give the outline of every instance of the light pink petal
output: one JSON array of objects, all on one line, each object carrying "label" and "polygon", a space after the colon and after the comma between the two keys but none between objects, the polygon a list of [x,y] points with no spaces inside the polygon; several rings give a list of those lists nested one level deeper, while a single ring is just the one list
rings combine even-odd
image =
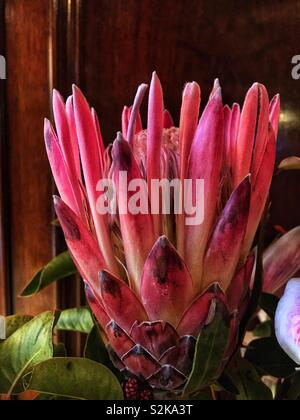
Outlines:
[{"label": "light pink petal", "polygon": [[290,280],[287,286],[284,295],[280,301],[276,312],[275,321],[275,326],[276,334],[279,344],[292,360],[298,365],[300,365],[300,278]]}]

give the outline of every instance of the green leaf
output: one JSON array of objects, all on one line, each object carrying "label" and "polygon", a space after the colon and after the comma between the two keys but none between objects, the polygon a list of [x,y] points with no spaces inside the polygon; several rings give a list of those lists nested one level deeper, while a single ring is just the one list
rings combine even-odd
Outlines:
[{"label": "green leaf", "polygon": [[46,312],[34,318],[14,333],[7,339],[0,343],[0,394],[11,394],[23,391],[19,385],[19,381],[27,370],[34,365],[52,357],[53,353],[52,337],[52,333],[55,322],[55,315],[51,312]]},{"label": "green leaf", "polygon": [[275,337],[271,337],[267,338],[264,338],[257,340],[252,341],[249,345],[245,357],[246,359],[257,367],[263,370],[267,374],[279,378],[286,378],[294,374],[297,366],[286,354],[281,348],[278,343]]},{"label": "green leaf", "polygon": [[109,368],[121,382],[123,378],[121,372],[115,368],[109,356],[107,349],[100,333],[98,325],[94,325],[93,329],[88,336],[85,346],[84,353],[84,357],[86,358],[102,364]]},{"label": "green leaf", "polygon": [[68,309],[61,312],[59,319],[56,326],[56,329],[62,331],[70,331],[83,333],[88,334],[90,333],[94,325],[93,319],[89,309],[85,307],[81,307],[83,308],[78,308]]},{"label": "green leaf", "polygon": [[257,325],[253,331],[254,338],[255,337],[262,338],[271,337],[274,331],[274,327],[273,323],[274,322],[269,320],[261,323]]},{"label": "green leaf", "polygon": [[260,376],[256,370],[248,361],[244,359],[239,356],[234,359],[226,370],[226,373],[239,391],[239,395],[237,396],[237,400],[272,400],[273,398],[271,390],[262,382]]},{"label": "green leaf", "polygon": [[13,334],[20,328],[26,324],[34,318],[32,316],[20,315],[12,315],[14,316],[9,316],[5,318],[6,324],[6,339],[10,337]]},{"label": "green leaf", "polygon": [[271,319],[274,320],[275,316],[275,315],[279,301],[278,297],[275,296],[267,293],[263,293],[260,298],[260,300],[259,304],[260,308],[264,310]]},{"label": "green leaf", "polygon": [[86,358],[105,365],[106,366],[111,363],[106,347],[100,334],[99,329],[97,325],[95,325],[88,336],[85,347],[84,352],[84,357]]},{"label": "green leaf", "polygon": [[25,377],[26,389],[47,394],[63,397],[84,400],[123,400],[123,394],[122,389],[117,379],[109,369],[102,365],[88,359],[72,358],[58,358],[48,360],[34,367],[32,372]]},{"label": "green leaf", "polygon": [[29,297],[38,293],[48,286],[57,281],[77,273],[77,270],[70,255],[68,251],[66,251],[56,257],[44,267],[40,269],[29,283],[21,294],[21,297]]},{"label": "green leaf", "polygon": [[209,385],[216,380],[220,372],[220,367],[223,361],[228,341],[229,335],[228,316],[221,313],[218,308],[213,321],[208,326],[204,327],[197,341],[192,371],[185,388],[184,394],[190,394],[198,391]]}]

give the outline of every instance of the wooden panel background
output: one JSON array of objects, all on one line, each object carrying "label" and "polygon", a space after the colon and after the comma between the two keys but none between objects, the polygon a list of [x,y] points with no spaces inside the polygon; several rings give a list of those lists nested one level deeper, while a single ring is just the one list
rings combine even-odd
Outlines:
[{"label": "wooden panel background", "polygon": [[[257,80],[266,84],[271,95],[280,92],[282,97],[282,120],[278,150],[279,159],[292,154],[300,154],[299,126],[300,116],[300,82],[291,78],[291,57],[300,53],[299,41],[300,31],[300,2],[293,0],[272,0],[243,2],[230,0],[139,0],[0,0],[0,53],[4,52],[7,59],[7,81],[1,81],[0,101],[1,119],[1,165],[0,188],[1,192],[0,235],[0,313],[16,311],[34,313],[50,308],[71,306],[79,303],[81,298],[79,283],[75,280],[68,280],[50,288],[34,299],[22,300],[17,298],[18,293],[38,268],[63,247],[61,235],[50,225],[53,215],[51,197],[53,186],[43,144],[43,116],[51,117],[50,92],[55,85],[65,96],[71,92],[72,81],[78,83],[99,113],[103,131],[107,143],[113,140],[116,132],[120,129],[120,116],[123,105],[131,103],[137,84],[150,79],[152,70],[157,69],[164,86],[166,105],[178,120],[182,87],[187,80],[197,80],[201,85],[205,102],[215,77],[220,76],[225,102],[241,101],[248,87]],[[300,223],[299,207],[300,173],[290,173],[276,177],[272,194],[273,202],[271,224],[280,224],[288,229]],[[270,237],[275,233],[271,226]]]}]

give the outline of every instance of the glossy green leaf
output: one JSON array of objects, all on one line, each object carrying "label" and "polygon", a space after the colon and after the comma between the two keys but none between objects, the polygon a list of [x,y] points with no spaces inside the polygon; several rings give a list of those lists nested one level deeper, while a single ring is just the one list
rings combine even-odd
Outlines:
[{"label": "glossy green leaf", "polygon": [[29,297],[38,293],[48,286],[57,281],[77,273],[77,270],[74,264],[68,251],[67,251],[55,257],[51,262],[49,262],[46,266],[39,270],[29,283],[21,294],[21,297]]},{"label": "glossy green leaf", "polygon": [[273,398],[271,390],[262,382],[260,376],[254,367],[245,359],[240,357],[236,357],[230,364],[228,368],[226,369],[226,373],[239,391],[239,395],[237,396],[237,400],[272,400]]},{"label": "glossy green leaf", "polygon": [[88,334],[90,333],[94,325],[93,319],[89,309],[85,307],[81,307],[83,308],[78,308],[68,309],[61,312],[56,326],[56,330],[79,332],[83,333]]},{"label": "glossy green leaf", "polygon": [[85,346],[84,353],[84,357],[86,358],[102,364],[109,368],[116,376],[119,380],[123,379],[121,372],[115,368],[109,356],[107,349],[100,333],[98,325],[94,325],[93,329],[88,336]]},{"label": "glossy green leaf", "polygon": [[0,343],[0,394],[13,394],[24,390],[19,386],[20,380],[26,371],[34,365],[52,357],[53,353],[52,337],[52,333],[55,322],[55,315],[51,312],[46,312],[36,317],[17,330],[7,339]]},{"label": "glossy green leaf", "polygon": [[14,316],[9,316],[5,318],[6,324],[6,338],[8,338],[13,334],[20,328],[26,324],[34,318],[32,316],[20,315],[12,315]]},{"label": "glossy green leaf", "polygon": [[86,358],[105,365],[106,367],[110,363],[110,359],[106,347],[100,334],[99,329],[97,325],[95,325],[88,336],[85,346],[84,353],[84,357]]},{"label": "glossy green leaf", "polygon": [[275,337],[271,337],[267,338],[264,338],[257,340],[252,341],[249,345],[245,357],[246,359],[257,367],[263,370],[267,374],[279,378],[285,378],[294,374],[297,366],[286,354],[281,348],[278,343]]},{"label": "glossy green leaf", "polygon": [[58,358],[48,360],[34,367],[31,373],[25,376],[26,389],[47,394],[63,397],[84,400],[123,400],[123,394],[122,389],[117,379],[109,369],[102,365],[88,359],[72,358]]},{"label": "glossy green leaf", "polygon": [[184,391],[185,395],[191,394],[200,390],[209,385],[217,379],[221,367],[228,342],[229,334],[229,328],[227,316],[222,313],[218,309],[213,320],[208,326],[204,327],[197,341],[192,371],[187,383]]}]

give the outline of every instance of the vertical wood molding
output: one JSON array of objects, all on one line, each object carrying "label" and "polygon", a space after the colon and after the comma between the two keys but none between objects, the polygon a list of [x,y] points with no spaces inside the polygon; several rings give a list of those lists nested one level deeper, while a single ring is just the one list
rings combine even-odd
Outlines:
[{"label": "vertical wood molding", "polygon": [[[8,229],[9,221],[9,201],[8,197],[9,191],[9,181],[6,175],[7,171],[7,159],[8,147],[6,135],[6,126],[5,122],[6,110],[6,80],[0,80],[0,314],[8,314],[11,310],[11,297],[9,283],[9,252],[10,248],[9,243]],[[0,0],[0,27],[2,28],[0,34],[0,54],[6,57],[5,38],[5,0]]]},{"label": "vertical wood molding", "polygon": [[13,308],[13,312],[35,314],[56,307],[56,286],[51,286],[37,296],[27,299],[21,299],[17,296],[34,274],[52,258],[52,210],[51,199],[52,179],[45,151],[43,136],[43,118],[49,115],[48,45],[49,33],[49,13],[48,0],[10,0],[5,2],[6,39],[7,55],[7,136],[9,143],[9,170],[6,174],[10,180],[10,229]]}]

